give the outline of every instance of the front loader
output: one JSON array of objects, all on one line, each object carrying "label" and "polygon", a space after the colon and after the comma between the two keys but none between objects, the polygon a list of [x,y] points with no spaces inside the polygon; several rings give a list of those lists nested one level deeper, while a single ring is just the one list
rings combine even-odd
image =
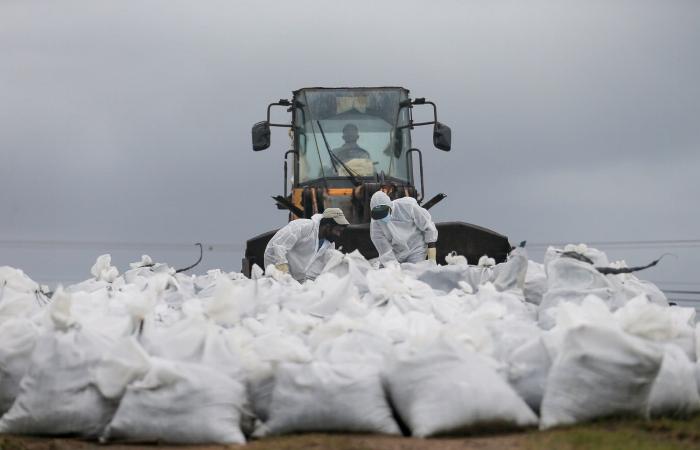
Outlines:
[{"label": "front loader", "polygon": [[[434,103],[423,98],[410,99],[408,90],[400,87],[305,88],[294,91],[291,100],[282,99],[267,106],[267,120],[255,124],[252,129],[253,151],[261,151],[270,147],[271,127],[288,128],[293,147],[284,154],[284,193],[273,197],[277,207],[289,211],[289,220],[311,217],[329,207],[340,207],[350,223],[336,247],[347,253],[358,250],[368,259],[379,256],[369,237],[370,210],[368,201],[375,192],[382,190],[393,199],[411,195],[425,208],[430,209],[447,196],[441,193],[426,201],[424,191],[422,152],[411,145],[411,132],[415,127],[433,125],[433,146],[444,151],[451,150],[451,129],[437,120],[437,109]],[[456,221],[438,223],[437,262],[444,264],[446,255],[453,251],[466,257],[470,264],[476,264],[479,258],[486,254],[500,262],[504,261],[511,248],[507,237],[477,225]],[[248,239],[241,271],[249,277],[254,263],[264,268],[264,250],[276,229]],[[270,116],[272,107],[284,107],[291,115],[291,123],[271,123]],[[422,122],[413,121],[413,110],[416,106],[432,108],[433,120]],[[414,176],[416,154],[421,191],[416,188]]]}]

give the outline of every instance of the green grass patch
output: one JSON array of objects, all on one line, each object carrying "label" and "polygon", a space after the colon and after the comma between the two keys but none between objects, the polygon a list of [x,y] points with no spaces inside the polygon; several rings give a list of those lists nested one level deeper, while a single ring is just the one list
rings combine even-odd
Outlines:
[{"label": "green grass patch", "polygon": [[641,450],[696,449],[700,448],[700,416],[695,416],[689,419],[657,419],[649,421],[638,419],[611,419],[541,432],[528,432],[526,448],[537,449],[554,449],[569,450],[590,449],[611,450],[630,449]]}]

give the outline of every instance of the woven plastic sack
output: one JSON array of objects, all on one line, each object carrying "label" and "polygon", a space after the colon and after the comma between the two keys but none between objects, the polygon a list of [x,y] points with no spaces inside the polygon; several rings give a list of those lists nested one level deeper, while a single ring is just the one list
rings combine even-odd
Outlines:
[{"label": "woven plastic sack", "polygon": [[537,417],[527,405],[489,363],[487,359],[475,353],[463,351],[448,343],[438,339],[434,344],[421,348],[406,349],[399,351],[387,372],[386,377],[392,402],[401,418],[410,430],[413,436],[422,437],[447,434],[457,434],[471,430],[481,425],[498,426],[506,428],[532,426],[537,425]]},{"label": "woven plastic sack", "polygon": [[163,442],[182,444],[241,444],[246,442],[240,427],[241,418],[247,408],[245,388],[240,382],[214,369],[202,365],[151,358],[151,367],[145,377],[129,385],[112,420],[101,437],[102,441],[115,440]]},{"label": "woven plastic sack", "polygon": [[400,434],[400,430],[393,417],[382,383],[379,371],[372,364],[313,362],[306,364],[285,363],[278,366],[274,379],[274,385],[270,399],[268,420],[256,432],[256,436],[316,431],[321,432],[352,432]]},{"label": "woven plastic sack", "polygon": [[663,349],[653,342],[626,333],[620,329],[608,326],[578,325],[567,331],[549,374],[541,409],[540,429],[547,429],[555,426],[572,424],[608,416],[625,415],[646,417],[647,404],[652,385],[658,373],[663,356]]}]

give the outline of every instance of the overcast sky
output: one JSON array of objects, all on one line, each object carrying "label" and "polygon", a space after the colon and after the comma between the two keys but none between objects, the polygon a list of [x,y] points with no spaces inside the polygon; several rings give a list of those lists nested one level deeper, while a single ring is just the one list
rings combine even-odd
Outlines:
[{"label": "overcast sky", "polygon": [[[427,196],[444,191],[449,197],[431,211],[436,220],[461,220],[486,226],[509,236],[512,242],[579,242],[700,239],[700,178],[700,4],[697,0],[479,1],[198,1],[153,0],[73,1],[1,0],[0,15],[0,263],[20,267],[37,280],[73,281],[89,277],[89,268],[100,253],[111,252],[121,269],[144,253],[181,267],[197,257],[193,242],[220,244],[206,254],[203,268],[240,269],[240,250],[249,236],[284,225],[287,215],[273,206],[270,196],[282,193],[282,157],[289,144],[285,129],[273,130],[273,147],[257,154],[251,151],[250,126],[264,117],[266,105],[301,87],[400,85],[437,103],[439,119],[453,128],[453,150],[448,154],[432,148],[429,128],[415,130],[413,143],[424,150]],[[698,248],[610,249],[611,256],[639,264],[667,250],[679,255],[647,277],[660,281],[700,283]],[[138,248],[140,243],[183,244],[178,246]],[[98,243],[64,247],[64,241]]]}]

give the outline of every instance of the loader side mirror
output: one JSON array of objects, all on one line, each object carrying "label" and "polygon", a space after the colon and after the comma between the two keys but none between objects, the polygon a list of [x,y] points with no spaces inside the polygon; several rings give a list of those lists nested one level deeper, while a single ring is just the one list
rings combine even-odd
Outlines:
[{"label": "loader side mirror", "polygon": [[445,151],[450,151],[451,147],[451,130],[448,126],[443,124],[439,122],[435,122],[434,128],[433,137],[434,146],[439,149]]},{"label": "loader side mirror", "polygon": [[253,125],[252,130],[252,143],[254,151],[260,151],[269,148],[271,141],[271,136],[270,125],[268,121],[263,121],[257,123]]}]

